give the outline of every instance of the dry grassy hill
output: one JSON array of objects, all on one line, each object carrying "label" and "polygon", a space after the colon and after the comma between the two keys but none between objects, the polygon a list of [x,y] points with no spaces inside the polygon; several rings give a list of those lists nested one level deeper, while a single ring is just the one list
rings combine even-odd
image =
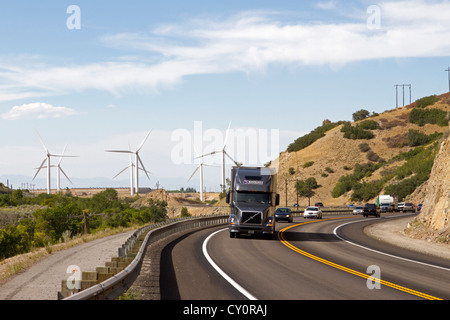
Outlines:
[{"label": "dry grassy hill", "polygon": [[[361,183],[379,180],[404,164],[405,160],[392,161],[393,158],[403,152],[407,152],[415,148],[404,144],[407,142],[408,133],[410,129],[417,130],[428,135],[438,132],[447,135],[448,126],[441,126],[434,124],[427,124],[420,126],[409,121],[410,112],[416,108],[416,102],[410,105],[385,112],[369,118],[351,123],[352,127],[366,120],[375,120],[378,124],[378,129],[370,130],[375,136],[370,140],[360,139],[355,140],[344,138],[344,134],[341,130],[342,124],[326,132],[324,136],[305,148],[298,151],[281,153],[278,159],[272,162],[271,167],[278,167],[278,188],[280,195],[280,204],[284,206],[287,193],[287,201],[290,206],[298,201],[295,189],[295,183],[297,179],[304,180],[310,177],[314,177],[320,186],[315,191],[315,195],[311,198],[311,202],[321,201],[326,206],[338,206],[356,202],[350,200],[353,191],[347,192],[343,195],[336,198],[332,196],[331,192],[342,176],[351,174],[357,164],[374,163],[380,163],[380,168],[367,177],[361,179]],[[450,112],[450,93],[435,97],[438,101],[420,110],[425,110],[435,108]],[[365,152],[361,151],[360,144],[366,143],[370,150]],[[308,205],[308,198],[300,198],[299,205]],[[367,160],[370,152],[372,161]],[[424,200],[416,197],[417,202]],[[395,179],[385,184],[394,183]]]},{"label": "dry grassy hill", "polygon": [[168,216],[171,218],[180,216],[182,208],[184,207],[188,209],[188,213],[193,216],[197,216],[215,214],[223,211],[222,207],[223,205],[219,200],[219,193],[206,193],[205,196],[206,201],[211,201],[218,202],[214,205],[209,205],[209,204],[200,202],[199,193],[172,193],[160,188],[159,190],[153,190],[148,193],[141,195],[138,200],[135,201],[132,206],[137,208],[148,205],[149,200],[153,200],[166,201],[168,205]]}]

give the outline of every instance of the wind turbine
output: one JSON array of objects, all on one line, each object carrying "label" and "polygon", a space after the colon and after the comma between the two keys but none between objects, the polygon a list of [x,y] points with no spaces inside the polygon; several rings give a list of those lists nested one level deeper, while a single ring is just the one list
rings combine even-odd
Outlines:
[{"label": "wind turbine", "polygon": [[[190,177],[187,182],[189,182],[191,179],[200,168],[200,199],[202,203],[204,201],[203,196],[203,166],[216,166],[203,163],[203,161],[201,161]],[[194,151],[196,155],[197,157],[198,155],[198,154],[194,146]]]},{"label": "wind turbine", "polygon": [[131,153],[131,149],[129,145],[129,151],[130,151],[129,155],[130,161],[129,165],[127,166],[117,174],[113,177],[113,179],[120,175],[123,172],[129,168],[130,168],[130,194],[133,195],[135,194],[134,185],[134,171],[135,165],[132,161]]},{"label": "wind turbine", "polygon": [[217,150],[210,153],[205,154],[198,157],[196,158],[201,158],[206,156],[213,155],[218,153],[222,153],[222,184],[223,188],[226,188],[225,175],[225,156],[226,156],[238,166],[240,166],[239,165],[225,150],[231,124],[231,120],[228,127],[228,128],[226,132],[226,136],[225,137],[223,146],[221,150]]},{"label": "wind turbine", "polygon": [[[135,177],[136,193],[139,193],[139,170],[145,171],[144,172],[148,178],[149,180],[150,178],[148,174],[152,172],[147,171],[145,168],[139,155],[139,152],[142,147],[146,141],[152,130],[150,130],[145,137],[139,146],[135,151],[127,150],[106,150],[106,152],[124,153],[133,154],[135,155],[135,168],[134,166],[135,172]],[[141,167],[139,165],[140,163]]]},{"label": "wind turbine", "polygon": [[[63,157],[77,157],[79,156],[65,155],[65,147],[63,153],[63,154],[51,154],[42,139],[38,131],[36,129],[36,132],[43,146],[46,153],[46,157],[42,162],[35,175],[32,180],[36,179],[35,178],[42,168],[47,168],[47,193],[51,195],[51,173],[50,168],[52,167],[51,162],[51,157],[60,157],[60,159],[57,166],[58,170],[57,174],[58,178],[58,190],[60,186],[59,181],[60,174],[59,176],[59,170],[61,170],[66,177],[70,182],[70,180],[64,172],[60,166]],[[44,164],[47,163],[46,167]]]},{"label": "wind turbine", "polygon": [[[71,184],[73,184],[73,183],[64,171],[61,166],[61,162],[63,158],[64,157],[60,157],[60,159],[57,165],[51,165],[51,167],[56,167],[57,169],[57,192],[59,193],[61,189],[60,186],[61,172],[62,172],[64,176],[68,179]],[[65,146],[65,147],[62,154],[63,156],[65,153],[65,151],[67,146]],[[44,166],[41,168],[45,168],[48,166]]]}]

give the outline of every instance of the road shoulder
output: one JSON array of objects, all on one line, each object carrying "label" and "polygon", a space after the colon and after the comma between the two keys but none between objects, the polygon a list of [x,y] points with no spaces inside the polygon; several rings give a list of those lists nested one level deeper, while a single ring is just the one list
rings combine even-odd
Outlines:
[{"label": "road shoulder", "polygon": [[414,219],[414,215],[413,217],[409,217],[394,219],[384,219],[380,222],[369,225],[364,230],[365,234],[377,240],[381,241],[406,249],[450,260],[450,248],[446,245],[425,240],[415,239],[406,235],[404,231],[409,223]]}]

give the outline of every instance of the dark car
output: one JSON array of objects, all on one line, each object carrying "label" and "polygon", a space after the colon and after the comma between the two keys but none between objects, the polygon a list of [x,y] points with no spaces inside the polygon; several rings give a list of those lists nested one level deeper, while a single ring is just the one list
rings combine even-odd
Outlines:
[{"label": "dark car", "polygon": [[373,215],[377,217],[380,217],[380,213],[378,212],[377,207],[375,204],[367,203],[363,208],[363,216],[366,217],[370,215]]},{"label": "dark car", "polygon": [[418,204],[417,207],[417,211],[421,211],[422,208],[422,204]]},{"label": "dark car", "polygon": [[290,222],[293,222],[293,216],[291,210],[288,208],[278,208],[275,213],[275,221],[279,221],[282,220]]},{"label": "dark car", "polygon": [[314,206],[321,207],[323,207],[324,206],[322,202],[316,202]]}]

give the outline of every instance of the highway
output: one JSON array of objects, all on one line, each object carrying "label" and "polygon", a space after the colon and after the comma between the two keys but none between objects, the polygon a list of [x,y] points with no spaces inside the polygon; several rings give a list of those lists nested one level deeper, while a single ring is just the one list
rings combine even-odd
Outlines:
[{"label": "highway", "polygon": [[[418,300],[450,299],[450,261],[402,249],[373,239],[365,235],[362,230],[367,225],[381,220],[358,216],[324,215],[323,220],[306,220],[300,217],[295,218],[293,223],[277,222],[277,235],[271,240],[244,236],[231,240],[225,226],[210,228],[188,234],[170,244],[163,250],[161,260],[161,300],[354,300]],[[389,219],[394,215],[388,215],[380,219]]]}]

